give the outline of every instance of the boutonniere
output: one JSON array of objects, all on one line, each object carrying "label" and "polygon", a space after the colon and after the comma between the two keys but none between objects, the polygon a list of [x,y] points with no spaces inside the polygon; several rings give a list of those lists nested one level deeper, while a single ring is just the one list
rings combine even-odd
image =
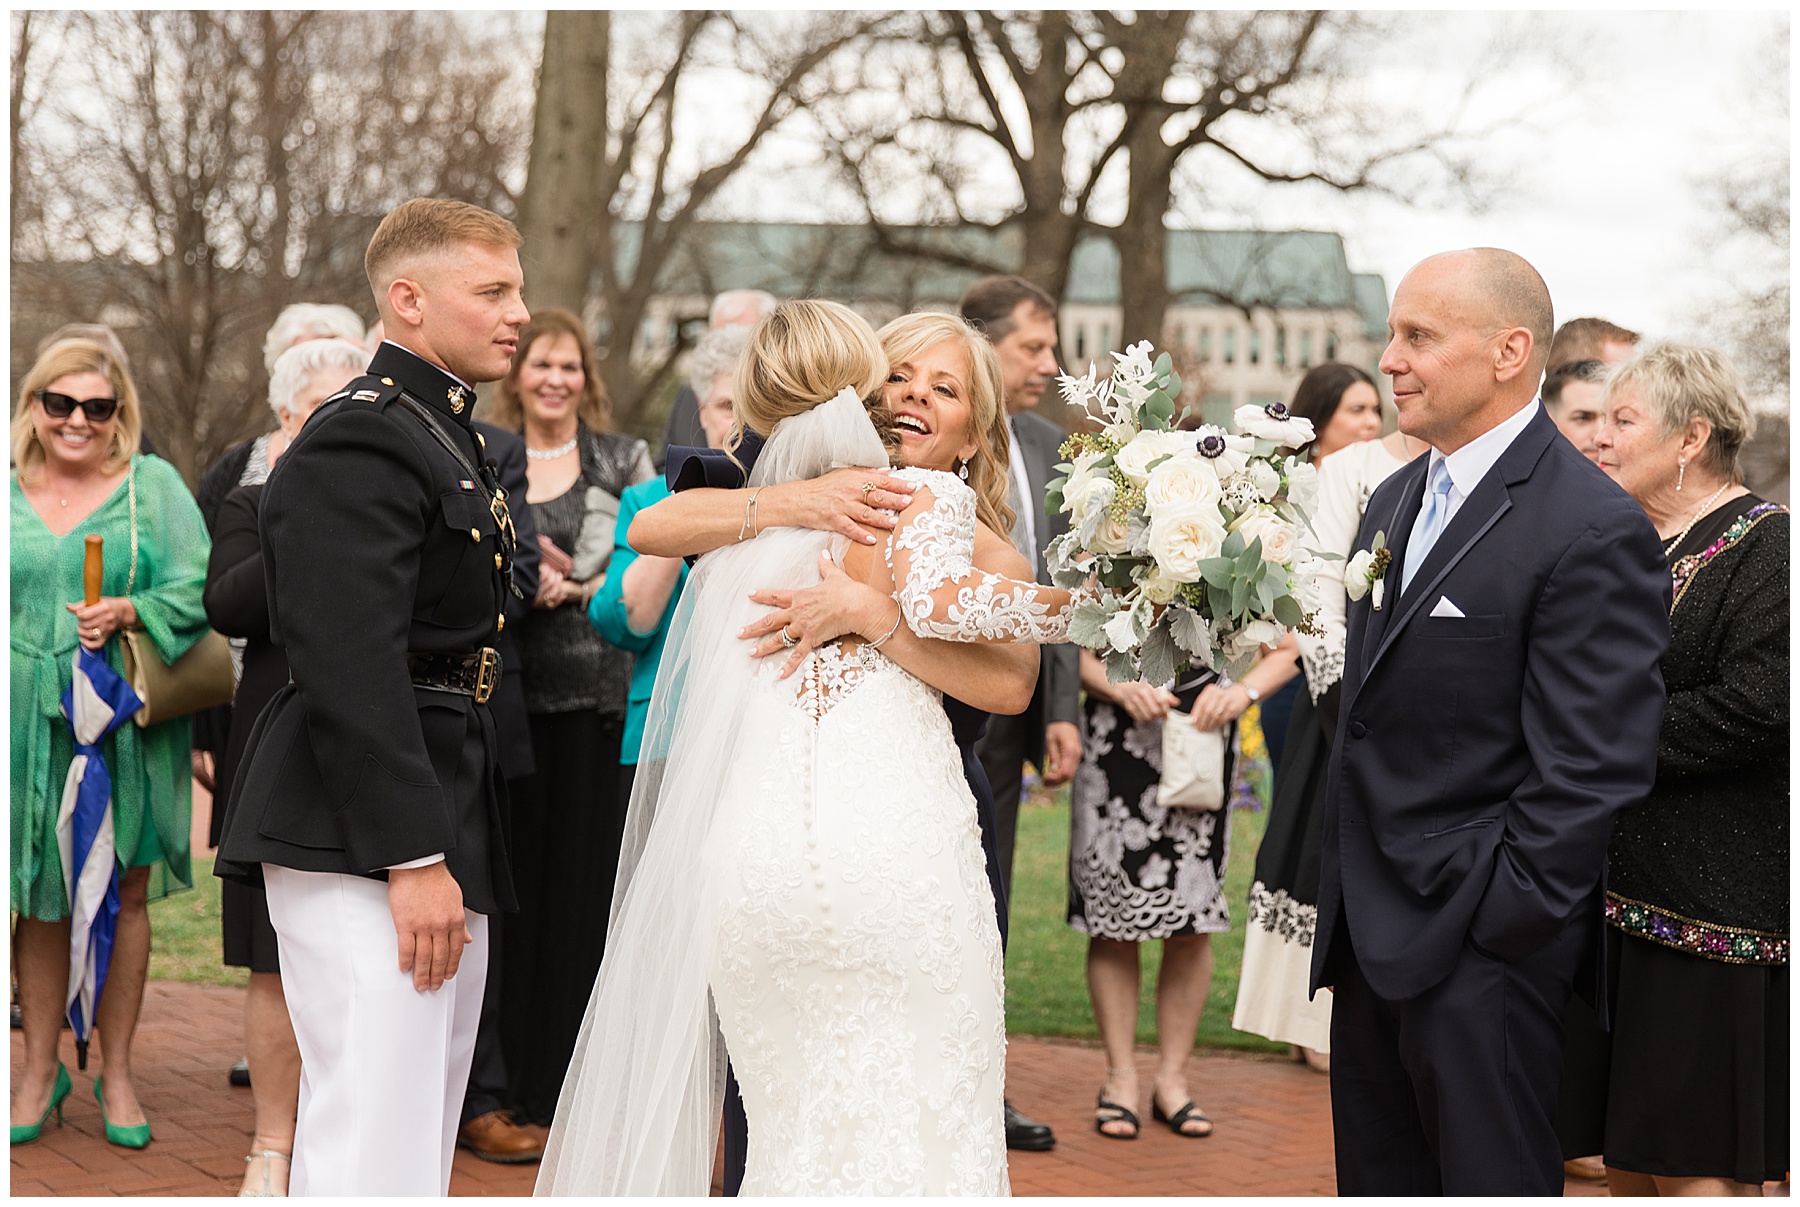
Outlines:
[{"label": "boutonniere", "polygon": [[1377,531],[1369,549],[1358,551],[1346,566],[1345,591],[1351,601],[1358,601],[1366,594],[1372,595],[1372,608],[1377,611],[1382,608],[1386,573],[1392,559],[1392,552],[1387,546],[1384,532]]}]

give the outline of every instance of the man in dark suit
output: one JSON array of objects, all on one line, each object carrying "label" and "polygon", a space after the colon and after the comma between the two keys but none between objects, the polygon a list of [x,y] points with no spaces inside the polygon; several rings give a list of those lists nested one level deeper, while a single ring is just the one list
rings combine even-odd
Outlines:
[{"label": "man in dark suit", "polygon": [[499,668],[492,644],[503,623],[514,543],[511,521],[471,422],[475,383],[504,377],[526,321],[516,228],[495,214],[459,202],[413,199],[385,217],[364,259],[388,337],[363,376],[321,406],[279,462],[265,487],[261,515],[272,637],[286,646],[293,681],[269,702],[252,733],[220,849],[221,874],[263,879],[280,948],[286,996],[305,1067],[290,1187],[294,1194],[446,1194],[486,973],[486,916],[514,904],[505,846],[505,789],[489,700]]},{"label": "man in dark suit", "polygon": [[[1040,583],[1051,583],[1045,555],[1049,542],[1068,528],[1066,515],[1045,516],[1046,484],[1055,476],[1064,429],[1033,412],[1058,369],[1054,353],[1057,338],[1055,301],[1042,290],[1017,276],[983,277],[968,288],[959,304],[963,318],[986,335],[1000,357],[1009,432],[1009,505],[1016,515],[1011,539],[1032,564]],[[993,717],[976,749],[994,791],[1000,876],[1009,897],[1024,763],[1036,764],[1047,787],[1070,781],[1081,758],[1078,649],[1072,644],[1042,646],[1040,677],[1031,703],[1022,715]],[[1055,1145],[1051,1127],[1019,1114],[1008,1101],[1005,1108],[1008,1148],[1041,1152]]]},{"label": "man in dark suit", "polygon": [[[495,642],[503,672],[489,705],[494,720],[501,774],[509,784],[533,773],[535,766],[515,633],[530,610],[538,585],[539,546],[530,507],[523,505],[528,487],[526,447],[522,436],[487,422],[477,422],[472,425],[496,471],[499,484],[506,491],[518,537],[511,575],[520,593],[505,598],[507,625]],[[533,1162],[542,1156],[543,1142],[538,1135],[518,1125],[512,1115],[514,1107],[499,1031],[500,969],[503,958],[503,916],[489,916],[487,981],[456,1144],[484,1160],[506,1164]]]},{"label": "man in dark suit", "polygon": [[1395,292],[1381,369],[1392,376],[1402,430],[1434,448],[1394,475],[1370,498],[1356,549],[1369,550],[1380,534],[1392,552],[1385,570],[1352,561],[1346,667],[1327,805],[1312,988],[1334,987],[1331,1085],[1340,1194],[1560,1194],[1562,1160],[1553,1127],[1565,1004],[1582,954],[1596,945],[1606,848],[1616,812],[1641,800],[1652,784],[1665,693],[1658,664],[1667,646],[1670,581],[1658,540],[1642,509],[1561,438],[1535,397],[1552,328],[1551,300],[1539,275],[1516,254],[1483,248],[1434,256],[1411,270]]}]

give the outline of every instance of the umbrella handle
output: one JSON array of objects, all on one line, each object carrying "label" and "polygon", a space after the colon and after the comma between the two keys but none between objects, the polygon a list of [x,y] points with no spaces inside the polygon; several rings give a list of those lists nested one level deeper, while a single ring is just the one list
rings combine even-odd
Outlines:
[{"label": "umbrella handle", "polygon": [[85,604],[90,607],[100,601],[103,576],[103,538],[98,535],[88,535],[85,540],[83,572]]}]

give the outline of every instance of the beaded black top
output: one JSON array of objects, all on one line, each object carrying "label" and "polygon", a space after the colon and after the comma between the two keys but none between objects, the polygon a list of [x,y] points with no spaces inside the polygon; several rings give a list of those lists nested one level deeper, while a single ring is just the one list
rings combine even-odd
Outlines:
[{"label": "beaded black top", "polygon": [[1649,799],[1620,815],[1609,850],[1609,921],[1631,933],[1712,959],[1751,963],[1786,963],[1789,910],[1789,517],[1786,509],[1750,495],[1724,503],[1700,521],[1671,555],[1674,592],[1671,647],[1662,667],[1669,696],[1659,746],[1657,779]]}]

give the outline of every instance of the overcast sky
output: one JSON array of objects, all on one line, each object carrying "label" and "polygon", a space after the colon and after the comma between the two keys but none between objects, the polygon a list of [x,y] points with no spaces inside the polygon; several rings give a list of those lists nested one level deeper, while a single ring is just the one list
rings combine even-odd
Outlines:
[{"label": "overcast sky", "polygon": [[[1473,245],[1500,245],[1527,256],[1550,283],[1558,319],[1595,314],[1654,335],[1697,337],[1696,320],[1738,283],[1761,283],[1788,268],[1748,240],[1716,247],[1723,225],[1712,182],[1753,159],[1779,159],[1784,178],[1788,143],[1788,14],[1773,12],[1372,13],[1394,28],[1349,65],[1363,87],[1410,112],[1441,110],[1503,42],[1515,46],[1511,68],[1481,81],[1472,118],[1505,125],[1479,152],[1484,167],[1502,177],[1480,212],[1446,192],[1417,205],[1385,196],[1347,195],[1309,186],[1266,186],[1202,160],[1178,185],[1171,225],[1336,230],[1345,237],[1351,269],[1382,273],[1390,293],[1409,266],[1434,251]],[[768,219],[825,220],[820,198],[833,190],[803,187],[787,167],[813,153],[803,127],[788,127],[721,198],[736,213]],[[705,104],[694,120],[718,123],[717,104]]]}]

